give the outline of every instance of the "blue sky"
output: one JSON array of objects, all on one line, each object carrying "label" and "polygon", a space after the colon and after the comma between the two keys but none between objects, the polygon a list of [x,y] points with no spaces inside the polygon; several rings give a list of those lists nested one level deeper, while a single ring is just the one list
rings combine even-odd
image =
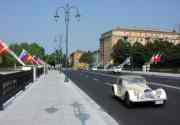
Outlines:
[{"label": "blue sky", "polygon": [[80,10],[81,18],[80,22],[76,21],[73,16],[71,17],[70,28],[69,47],[71,52],[77,49],[88,50],[96,50],[99,46],[99,40],[101,33],[109,30],[117,26],[149,26],[158,27],[164,29],[172,29],[173,27],[177,27],[180,22],[180,0],[1,0],[0,9],[0,38],[8,43],[23,42],[37,42],[45,48],[48,53],[53,51],[57,45],[54,41],[54,37],[58,34],[65,36],[64,14],[60,14],[60,19],[58,23],[55,23],[53,16],[57,7],[59,6],[63,6],[67,3],[70,3],[72,5],[78,6]]}]

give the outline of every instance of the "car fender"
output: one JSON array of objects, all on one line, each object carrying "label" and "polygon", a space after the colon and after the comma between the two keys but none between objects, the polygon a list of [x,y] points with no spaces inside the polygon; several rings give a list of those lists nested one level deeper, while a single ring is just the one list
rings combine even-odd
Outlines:
[{"label": "car fender", "polygon": [[118,86],[115,84],[113,84],[114,95],[117,96],[118,96]]},{"label": "car fender", "polygon": [[159,88],[155,90],[157,91],[161,91],[161,95],[160,98],[164,100],[167,100],[167,96],[166,92],[163,88]]},{"label": "car fender", "polygon": [[133,90],[127,90],[127,92],[129,95],[129,99],[132,103],[133,102],[137,101],[137,98],[134,94]]}]

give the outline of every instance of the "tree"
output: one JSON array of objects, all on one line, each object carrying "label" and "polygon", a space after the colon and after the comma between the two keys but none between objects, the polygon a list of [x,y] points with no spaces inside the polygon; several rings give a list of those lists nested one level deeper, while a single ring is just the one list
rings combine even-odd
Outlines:
[{"label": "tree", "polygon": [[114,62],[116,65],[121,63],[129,56],[131,56],[131,46],[129,42],[125,42],[125,41],[121,39],[119,40],[118,41],[113,47],[113,50],[111,54],[111,56],[114,61]]},{"label": "tree", "polygon": [[172,47],[170,51],[171,52],[168,52],[167,58],[165,64],[167,65],[165,66],[172,67],[180,67],[180,44],[176,44],[178,45]]},{"label": "tree", "polygon": [[[19,43],[13,43],[15,44],[10,44],[9,48],[10,48],[18,57],[23,49],[27,50],[30,54],[34,55],[42,59],[46,58],[45,57],[45,52],[44,48],[39,45],[36,43],[27,44],[29,43],[23,43],[17,44]],[[16,59],[9,54],[2,56],[2,63],[0,65],[2,67],[10,66],[14,66],[14,64],[19,65],[21,64],[17,63]]]},{"label": "tree", "polygon": [[132,52],[133,61],[133,65],[136,66],[140,67],[145,63],[144,54],[145,50],[143,45],[139,42],[135,42],[132,47],[131,54]]},{"label": "tree", "polygon": [[94,62],[94,59],[91,52],[89,51],[84,53],[83,52],[82,56],[81,56],[79,61],[82,63],[86,63],[90,65],[91,64]]},{"label": "tree", "polygon": [[154,50],[153,43],[149,41],[144,45],[145,52],[144,53],[144,60],[145,62],[149,62],[150,59],[154,53]]},{"label": "tree", "polygon": [[65,63],[65,56],[62,51],[63,50],[55,50],[54,52],[45,56],[45,60],[47,63],[52,65],[59,64],[59,63],[63,65],[64,67]]},{"label": "tree", "polygon": [[45,52],[44,48],[40,46],[36,43],[34,43],[30,44],[30,45],[29,49],[30,48],[28,52],[32,54],[41,58],[44,58],[45,54]]},{"label": "tree", "polygon": [[154,53],[155,53],[159,52],[161,56],[161,60],[160,63],[159,63],[155,65],[152,64],[153,67],[165,67],[169,66],[168,67],[172,65],[171,59],[172,57],[175,46],[174,44],[164,40],[160,39],[156,39],[152,44],[151,42],[151,48],[148,50],[147,46],[144,47],[149,51],[146,51],[147,54],[148,52],[151,57]]}]

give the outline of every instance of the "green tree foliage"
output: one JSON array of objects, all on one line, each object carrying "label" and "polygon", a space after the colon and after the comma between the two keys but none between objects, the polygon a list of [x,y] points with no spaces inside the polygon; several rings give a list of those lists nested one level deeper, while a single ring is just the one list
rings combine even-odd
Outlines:
[{"label": "green tree foliage", "polygon": [[169,55],[169,62],[168,60],[169,64],[167,65],[170,65],[170,62],[173,63],[174,68],[175,67],[179,66],[177,67],[180,67],[180,44],[178,44],[175,46],[174,47],[171,52],[172,54],[173,55]]},{"label": "green tree foliage", "polygon": [[115,63],[115,64],[119,64],[123,62],[129,55],[133,57],[133,65],[139,67],[140,67],[146,62],[148,62],[154,53],[160,52],[161,58],[161,59],[160,63],[156,64],[152,64],[153,67],[175,67],[180,66],[180,44],[178,44],[176,45],[170,42],[161,39],[157,39],[152,42],[148,42],[144,45],[138,42],[135,42],[131,48],[130,44],[128,42],[124,42],[124,40],[119,40],[116,45],[114,45],[112,54],[111,55]]},{"label": "green tree foliage", "polygon": [[80,62],[84,63],[91,64],[94,62],[94,59],[91,52],[89,51],[84,53],[83,53],[81,57],[80,58]]},{"label": "green tree foliage", "polygon": [[144,58],[145,49],[143,45],[139,42],[135,42],[132,47],[132,51],[131,51],[133,59],[133,65],[136,66],[142,66],[145,62],[145,56]]},{"label": "green tree foliage", "polygon": [[119,41],[118,39],[117,45],[116,43],[113,47],[113,53],[112,51],[111,55],[113,59],[115,64],[119,64],[123,62],[128,56],[130,56],[131,47],[130,43],[125,41],[121,39]]},{"label": "green tree foliage", "polygon": [[54,52],[48,55],[46,55],[45,60],[48,64],[54,65],[55,64],[60,64],[58,63],[63,64],[64,67],[65,63],[65,56],[62,51],[63,50],[55,50]]},{"label": "green tree foliage", "polygon": [[[11,44],[9,47],[18,57],[23,49],[27,50],[30,54],[34,55],[42,59],[45,59],[45,52],[44,48],[40,46],[36,43],[28,43],[30,44],[26,43],[14,43],[16,44]],[[1,67],[12,66],[16,64],[17,65],[21,65],[15,60],[17,59],[13,59],[15,58],[11,56],[13,55],[7,54],[5,55],[3,55],[2,58],[2,63],[0,65]]]}]

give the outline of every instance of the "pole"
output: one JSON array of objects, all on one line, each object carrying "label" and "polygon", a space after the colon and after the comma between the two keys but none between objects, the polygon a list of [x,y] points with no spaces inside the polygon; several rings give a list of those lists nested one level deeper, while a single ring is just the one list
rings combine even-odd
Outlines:
[{"label": "pole", "polygon": [[[68,67],[68,37],[69,23],[69,5],[68,4],[66,5],[67,9],[65,13],[66,14],[65,17],[66,31],[66,60],[65,65],[66,71]],[[65,77],[65,82],[68,82],[68,72]]]},{"label": "pole", "polygon": [[[70,12],[71,9],[75,9],[76,13],[75,18],[80,18],[79,9],[77,7],[73,6],[69,6],[69,4],[65,4],[67,5],[65,7],[61,6],[57,8],[56,12],[54,17],[56,22],[57,22],[58,17],[59,18],[58,12],[61,8],[65,13],[65,23],[66,27],[65,25],[66,29],[66,39],[65,37],[66,41],[66,53],[65,56],[66,54],[65,61],[65,67],[67,70],[68,66],[68,36],[69,30],[68,32],[69,28],[69,22],[70,14],[71,10]],[[68,82],[68,72],[65,77],[65,82]]]},{"label": "pole", "polygon": [[21,58],[18,58],[16,54],[12,51],[11,52],[10,48],[8,52],[18,61],[21,65],[25,66],[25,64],[19,59]]},{"label": "pole", "polygon": [[60,35],[59,40],[59,70],[61,73],[62,63],[62,38],[63,40],[62,35]]}]

